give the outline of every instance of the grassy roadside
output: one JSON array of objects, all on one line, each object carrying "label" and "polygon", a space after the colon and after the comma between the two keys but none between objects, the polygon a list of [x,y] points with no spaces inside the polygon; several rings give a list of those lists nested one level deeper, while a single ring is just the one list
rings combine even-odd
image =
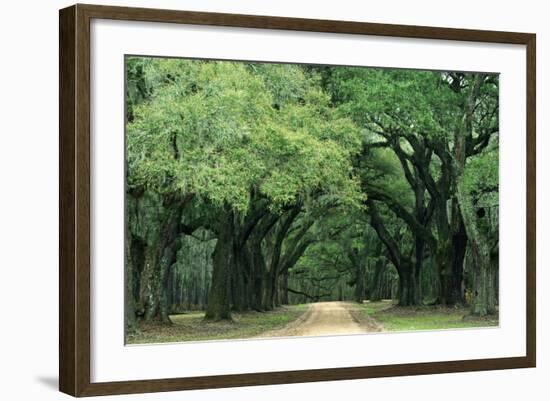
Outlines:
[{"label": "grassy roadside", "polygon": [[498,316],[482,317],[478,317],[470,316],[468,308],[457,308],[438,306],[402,307],[395,306],[388,300],[377,302],[366,302],[362,307],[362,313],[374,319],[383,325],[383,331],[404,331],[445,329],[464,328],[485,327],[498,326]]},{"label": "grassy roadside", "polygon": [[166,343],[173,342],[194,341],[236,339],[243,339],[257,336],[265,332],[282,328],[300,317],[307,309],[307,304],[281,307],[269,312],[255,312],[233,313],[233,321],[208,322],[204,320],[204,312],[191,312],[183,314],[171,315],[172,325],[165,325],[157,323],[147,323],[141,322],[139,326],[139,333],[127,336],[125,344]]}]

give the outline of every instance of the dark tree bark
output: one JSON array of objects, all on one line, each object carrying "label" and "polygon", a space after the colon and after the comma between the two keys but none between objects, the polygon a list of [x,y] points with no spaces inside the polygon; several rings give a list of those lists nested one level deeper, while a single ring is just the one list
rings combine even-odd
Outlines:
[{"label": "dark tree bark", "polygon": [[125,242],[125,295],[125,325],[126,335],[133,333],[137,331],[136,314],[134,294],[134,265],[132,261],[132,256],[131,252],[132,246],[132,237],[129,228],[129,224],[126,224],[125,233],[126,237]]},{"label": "dark tree bark", "polygon": [[468,240],[462,218],[460,218],[459,227],[458,231],[453,234],[452,241],[452,246],[453,246],[450,282],[447,287],[446,298],[447,304],[454,305],[460,305],[464,304],[463,275],[465,254]]},{"label": "dark tree bark", "polygon": [[266,311],[273,310],[275,306],[275,296],[276,276],[277,278],[276,271],[266,270],[262,276],[262,298],[261,309]]},{"label": "dark tree bark", "polygon": [[248,281],[251,279],[250,274],[250,268],[246,253],[245,245],[236,238],[234,238],[233,245],[233,257],[234,263],[231,270],[231,309],[236,312],[249,310],[249,297],[248,292],[249,286]]},{"label": "dark tree bark", "polygon": [[470,92],[464,107],[464,114],[462,128],[455,134],[455,145],[454,164],[457,187],[457,199],[462,215],[466,232],[472,248],[474,283],[475,281],[474,299],[472,305],[472,314],[481,315],[494,314],[496,310],[496,298],[494,265],[491,260],[491,241],[486,232],[483,228],[479,217],[476,213],[472,195],[465,186],[463,179],[466,155],[468,148],[467,140],[472,137],[473,124],[475,108],[485,76],[480,74],[475,76],[470,85]]},{"label": "dark tree bark", "polygon": [[398,305],[403,306],[419,305],[418,289],[419,285],[416,281],[416,276],[414,272],[413,264],[410,259],[401,252],[398,245],[388,232],[384,225],[374,201],[368,197],[367,204],[371,218],[371,224],[377,233],[380,239],[387,249],[389,257],[396,268],[399,276],[399,282]]},{"label": "dark tree bark", "polygon": [[250,281],[254,279],[250,272],[249,256],[247,248],[247,242],[262,218],[268,213],[267,204],[264,199],[256,199],[247,214],[242,218],[238,216],[228,207],[220,211],[217,224],[212,228],[216,231],[218,239],[213,256],[213,271],[211,288],[209,292],[209,299],[205,318],[214,320],[231,319],[231,309],[238,311],[248,310],[249,306],[250,295],[248,291],[251,285]]},{"label": "dark tree bark", "polygon": [[[405,175],[415,194],[415,218],[416,222],[406,218],[395,205],[388,203],[389,207],[409,224],[415,238],[416,250],[415,274],[418,282],[422,268],[421,253],[427,243],[434,255],[439,269],[439,285],[440,293],[437,300],[441,303],[454,305],[464,303],[464,297],[461,290],[463,275],[462,268],[464,257],[463,235],[461,231],[462,220],[457,201],[453,194],[455,185],[454,170],[455,157],[460,157],[462,165],[466,157],[481,151],[488,143],[488,135],[483,135],[484,140],[473,140],[470,135],[464,142],[470,151],[459,151],[460,142],[456,142],[452,154],[448,149],[445,138],[419,136],[415,134],[398,131],[389,133],[380,132],[387,140],[385,146],[392,148],[402,164]],[[415,229],[411,222],[427,228],[433,211],[435,215],[435,225],[438,236],[437,240],[432,240],[426,231]],[[437,154],[441,162],[439,177],[436,181],[430,170],[430,161],[433,153]],[[408,153],[403,150],[399,140],[395,136],[404,138],[412,149],[412,153]],[[430,195],[428,206],[424,205],[423,194],[427,190]],[[452,202],[448,209],[448,201]]]},{"label": "dark tree bark", "polygon": [[267,266],[262,248],[262,242],[267,234],[278,221],[279,216],[271,214],[266,214],[258,224],[251,234],[246,244],[248,258],[249,262],[250,288],[250,295],[249,300],[251,308],[259,311],[264,310],[263,300],[264,276],[267,271]]},{"label": "dark tree bark", "polygon": [[363,303],[364,299],[366,298],[365,279],[365,266],[361,263],[356,266],[356,279],[355,290],[354,294],[355,302],[359,303]]},{"label": "dark tree bark", "polygon": [[383,287],[382,289],[383,283],[383,273],[385,268],[385,264],[383,259],[379,257],[375,262],[374,271],[372,276],[372,280],[370,283],[368,291],[369,300],[374,302],[382,300],[383,295]]},{"label": "dark tree bark", "polygon": [[221,215],[225,218],[221,220],[217,230],[218,239],[213,254],[213,270],[212,281],[208,297],[208,303],[205,316],[205,319],[212,320],[216,320],[231,319],[231,311],[230,298],[232,270],[235,262],[234,257],[234,247],[233,212],[228,212]]},{"label": "dark tree bark", "polygon": [[279,290],[279,296],[280,304],[284,305],[288,305],[289,303],[288,288],[289,275],[287,271],[280,277]]},{"label": "dark tree bark", "polygon": [[354,298],[355,302],[362,303],[366,296],[365,276],[366,272],[364,261],[359,254],[356,249],[349,249],[347,254],[352,266],[353,272]]},{"label": "dark tree bark", "polygon": [[[167,323],[171,323],[169,317],[170,311],[171,287],[170,283],[171,269],[177,258],[177,253],[180,243],[178,239],[179,234],[178,226],[179,226],[178,222],[171,227],[171,230],[168,234],[170,242],[165,249],[161,261],[161,292],[159,306],[159,317],[162,322]],[[181,218],[181,213],[179,217]]]},{"label": "dark tree bark", "polygon": [[[369,196],[374,200],[382,201],[401,219],[408,225],[413,236],[414,250],[415,257],[412,268],[405,268],[407,275],[413,274],[415,279],[409,278],[405,281],[417,286],[414,297],[419,302],[422,298],[420,282],[420,277],[423,266],[425,249],[427,244],[435,253],[437,249],[437,242],[429,226],[434,210],[435,204],[434,193],[437,184],[432,178],[429,169],[433,154],[432,150],[424,138],[392,129],[388,130],[379,125],[382,131],[378,133],[387,140],[381,145],[391,148],[399,160],[405,177],[414,194],[414,210],[410,212],[396,199],[377,188],[372,187],[369,183],[364,183],[364,188]],[[425,197],[428,185],[432,187],[431,200],[427,203]],[[413,153],[406,152],[401,145],[402,140],[406,140]]]},{"label": "dark tree bark", "polygon": [[167,211],[155,244],[149,247],[146,254],[146,264],[145,269],[147,274],[142,285],[145,290],[144,296],[145,314],[144,316],[145,320],[159,320],[166,323],[170,322],[168,315],[168,279],[171,267],[175,263],[177,254],[178,238],[181,233],[181,222],[183,213],[183,209],[188,200],[169,201],[165,206]]},{"label": "dark tree bark", "polygon": [[418,284],[416,281],[416,276],[413,268],[411,263],[407,261],[402,261],[400,269],[398,269],[399,277],[399,283],[398,304],[401,306],[413,306],[419,304],[418,291]]},{"label": "dark tree bark", "polygon": [[473,243],[472,247],[473,267],[472,265],[473,284],[473,301],[471,307],[471,314],[482,316],[494,314],[497,312],[497,292],[496,288],[498,271],[498,265],[492,262],[482,254],[483,250],[479,249]]},{"label": "dark tree bark", "polygon": [[141,276],[140,295],[140,304],[144,311],[144,319],[148,321],[151,320],[161,319],[160,311],[161,301],[165,287],[166,272],[169,267],[165,266],[166,262],[163,258],[166,248],[174,242],[179,234],[178,229],[181,221],[183,206],[180,202],[169,202],[165,205],[166,213],[162,222],[161,221],[159,232],[153,243],[147,245],[145,252],[143,272]]},{"label": "dark tree bark", "polygon": [[262,282],[263,274],[266,269],[266,264],[260,241],[250,241],[247,247],[249,264],[250,268],[249,272],[250,276],[249,289],[249,303],[252,309],[258,311],[262,311]]},{"label": "dark tree bark", "polygon": [[282,253],[283,245],[292,225],[300,213],[303,206],[299,203],[286,213],[279,221],[274,231],[274,238],[268,252],[268,262],[261,277],[261,310],[272,310],[276,304],[275,300],[277,293],[277,287],[279,275],[288,273],[288,268],[292,267],[296,263],[295,258],[299,258],[303,253],[304,249],[301,254],[293,253],[296,249],[298,243],[303,237],[311,225],[310,223],[305,230],[304,227],[294,238],[294,242],[287,245],[287,252],[283,257]]}]

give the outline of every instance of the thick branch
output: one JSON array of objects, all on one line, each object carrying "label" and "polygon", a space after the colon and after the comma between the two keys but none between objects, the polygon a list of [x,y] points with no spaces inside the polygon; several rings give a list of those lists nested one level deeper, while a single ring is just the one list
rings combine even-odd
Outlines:
[{"label": "thick branch", "polygon": [[389,195],[372,186],[367,186],[368,194],[370,199],[384,202],[389,208],[409,226],[411,230],[418,234],[435,250],[436,241],[431,231],[416,219],[413,214],[406,210],[399,202]]},{"label": "thick branch", "polygon": [[287,291],[298,295],[301,295],[309,299],[316,301],[321,298],[331,296],[331,293],[321,294],[314,296],[301,291],[295,290],[288,287],[287,286]]},{"label": "thick branch", "polygon": [[388,251],[389,257],[394,265],[398,268],[401,264],[403,257],[400,251],[398,246],[389,233],[385,227],[380,216],[377,208],[372,198],[368,198],[366,202],[368,207],[371,218],[371,224],[377,233],[379,237],[382,242],[386,247]]}]

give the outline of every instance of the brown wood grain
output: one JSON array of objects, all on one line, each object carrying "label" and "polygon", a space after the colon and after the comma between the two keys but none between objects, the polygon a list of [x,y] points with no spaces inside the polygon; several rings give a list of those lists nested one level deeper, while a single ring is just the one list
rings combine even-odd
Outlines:
[{"label": "brown wood grain", "polygon": [[75,11],[74,7],[62,11],[60,15],[59,54],[60,58],[59,67],[59,173],[59,360],[59,387],[61,391],[71,394],[76,393],[75,374],[76,365],[74,357],[76,348],[74,326],[76,321],[75,306],[76,295],[75,288],[75,205],[74,201],[75,195],[75,115],[74,111],[76,99],[75,80]]},{"label": "brown wood grain", "polygon": [[[355,22],[181,11],[87,5],[76,5],[60,11],[59,22],[60,30],[59,113],[60,127],[59,148],[60,152],[59,171],[59,284],[59,307],[60,311],[59,338],[59,387],[62,392],[75,396],[84,396],[229,387],[397,376],[534,367],[536,363],[536,269],[535,265],[536,239],[536,126],[536,39],[534,34]],[[90,21],[93,18],[236,27],[350,34],[445,40],[505,43],[525,45],[527,50],[527,194],[527,233],[526,238],[527,252],[526,267],[527,293],[526,356],[521,357],[357,367],[195,377],[96,383],[90,383],[90,85]]]},{"label": "brown wood grain", "polygon": [[527,184],[526,199],[526,292],[527,296],[526,303],[526,345],[527,353],[526,358],[529,360],[530,366],[536,367],[536,36],[531,34],[526,44],[527,50],[526,86],[527,90],[526,102],[527,112],[526,131],[527,153],[526,186]]}]

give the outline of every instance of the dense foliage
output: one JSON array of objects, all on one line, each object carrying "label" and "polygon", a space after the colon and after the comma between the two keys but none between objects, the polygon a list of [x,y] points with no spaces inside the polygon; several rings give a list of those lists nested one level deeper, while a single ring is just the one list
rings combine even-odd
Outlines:
[{"label": "dense foliage", "polygon": [[126,228],[127,328],[134,331],[136,318],[169,322],[170,313],[192,309],[206,310],[206,319],[230,319],[232,311],[254,310],[267,311],[281,304],[326,300],[356,300],[394,298],[400,305],[439,304],[471,304],[473,314],[497,313],[498,288],[498,75],[392,70],[357,67],[336,67],[127,57],[127,223]]}]

